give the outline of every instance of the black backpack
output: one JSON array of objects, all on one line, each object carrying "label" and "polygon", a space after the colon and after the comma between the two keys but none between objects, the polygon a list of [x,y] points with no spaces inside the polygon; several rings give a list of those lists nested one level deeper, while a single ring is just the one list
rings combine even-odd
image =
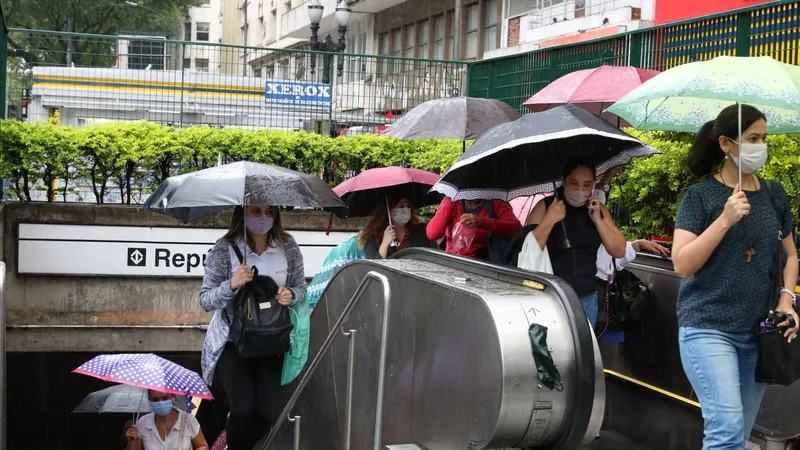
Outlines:
[{"label": "black backpack", "polygon": [[[234,314],[232,321],[228,316],[230,331],[230,340],[236,347],[241,358],[246,359],[255,359],[282,355],[290,350],[293,325],[291,321],[289,308],[280,304],[275,298],[279,288],[271,277],[258,275],[257,268],[253,267],[253,279],[245,285],[237,292],[233,302]],[[244,258],[241,251],[235,243],[230,243],[240,263],[244,263]]]}]

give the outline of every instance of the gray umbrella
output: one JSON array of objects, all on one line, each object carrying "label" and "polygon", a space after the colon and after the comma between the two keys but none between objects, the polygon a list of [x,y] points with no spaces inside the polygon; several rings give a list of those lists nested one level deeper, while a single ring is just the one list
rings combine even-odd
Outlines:
[{"label": "gray umbrella", "polygon": [[315,176],[280,167],[250,162],[237,162],[168,178],[159,187],[147,200],[142,209],[163,213],[187,223],[197,219],[235,206],[246,205],[263,205],[308,208],[318,208],[331,211],[343,218],[346,211],[345,204],[324,181]]},{"label": "gray umbrella", "polygon": [[520,117],[519,113],[509,105],[499,100],[467,97],[454,97],[427,101],[415,107],[389,127],[382,135],[402,139],[448,139],[471,140],[476,139],[489,129],[500,124],[515,120]]},{"label": "gray umbrella", "polygon": [[[72,413],[147,413],[151,412],[147,389],[128,385],[116,385],[105,389],[91,393],[85,397]],[[186,408],[185,396],[180,396],[175,399],[174,403],[177,408],[182,409]]]}]

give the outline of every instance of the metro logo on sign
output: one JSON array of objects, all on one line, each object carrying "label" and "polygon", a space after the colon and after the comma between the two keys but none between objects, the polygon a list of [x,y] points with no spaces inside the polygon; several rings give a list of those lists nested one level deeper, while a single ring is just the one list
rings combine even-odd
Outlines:
[{"label": "metro logo on sign", "polygon": [[127,266],[142,267],[146,266],[146,256],[147,252],[146,248],[128,248],[127,255]]},{"label": "metro logo on sign", "polygon": [[269,104],[275,104],[295,106],[314,106],[331,107],[331,86],[327,84],[301,83],[291,82],[281,82],[267,81],[265,91],[265,101]]}]

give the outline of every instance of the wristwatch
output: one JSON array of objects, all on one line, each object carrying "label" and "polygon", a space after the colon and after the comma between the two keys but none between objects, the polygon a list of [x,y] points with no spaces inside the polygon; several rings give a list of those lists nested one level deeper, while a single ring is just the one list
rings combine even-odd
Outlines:
[{"label": "wristwatch", "polygon": [[787,288],[782,288],[780,291],[779,296],[783,294],[788,294],[791,298],[794,306],[796,303],[796,297],[795,292]]}]

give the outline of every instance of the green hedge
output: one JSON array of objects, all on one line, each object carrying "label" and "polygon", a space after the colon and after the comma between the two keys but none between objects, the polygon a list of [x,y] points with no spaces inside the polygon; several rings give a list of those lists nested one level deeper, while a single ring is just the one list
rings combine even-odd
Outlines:
[{"label": "green hedge", "polygon": [[[111,186],[119,186],[123,203],[131,203],[132,193],[151,192],[168,176],[215,166],[220,155],[225,162],[247,160],[277,165],[308,173],[318,173],[332,185],[341,181],[350,173],[369,168],[404,164],[438,173],[445,171],[462,154],[463,142],[446,140],[403,141],[374,135],[330,138],[319,134],[265,130],[255,131],[194,127],[179,130],[147,122],[129,123],[110,123],[79,128],[60,127],[56,118],[35,124],[10,120],[0,121],[0,176],[11,182],[10,193],[20,201],[31,201],[31,189],[47,189],[47,199],[66,198],[76,179],[89,180],[97,203],[102,203]],[[53,180],[58,180],[57,188],[53,191]]]},{"label": "green hedge", "polygon": [[[660,150],[662,154],[647,158],[634,160],[621,175],[617,176],[613,183],[609,202],[612,208],[622,212],[619,216],[620,225],[631,238],[645,238],[651,235],[671,235],[680,200],[687,187],[700,180],[691,174],[686,165],[686,158],[695,134],[685,133],[648,133],[627,129],[628,133]],[[794,216],[798,217],[800,206],[800,135],[779,135],[769,137],[769,159],[758,175],[781,183],[791,198]]]},{"label": "green hedge", "polygon": [[[80,128],[62,127],[54,120],[33,124],[9,120],[0,122],[0,177],[11,182],[10,193],[22,201],[31,201],[31,189],[48,189],[48,199],[66,198],[76,179],[88,180],[94,190],[95,200],[100,204],[112,186],[120,186],[122,202],[130,204],[133,192],[151,192],[168,176],[214,166],[221,154],[224,161],[249,160],[277,165],[309,173],[318,173],[332,185],[363,169],[404,164],[438,173],[445,172],[462,153],[462,141],[403,141],[372,135],[331,138],[312,133],[263,130],[255,131],[194,127],[179,130],[151,123],[111,123]],[[626,131],[659,149],[664,154],[636,160],[615,180],[610,198],[610,206],[621,212],[620,223],[630,237],[644,237],[656,234],[670,234],[681,196],[688,186],[697,181],[686,168],[685,160],[693,135],[676,133],[646,133]],[[781,182],[793,200],[793,209],[796,216],[800,207],[800,136],[774,136],[769,139],[770,159],[759,175]],[[53,191],[53,180],[58,180],[58,188]]]}]

